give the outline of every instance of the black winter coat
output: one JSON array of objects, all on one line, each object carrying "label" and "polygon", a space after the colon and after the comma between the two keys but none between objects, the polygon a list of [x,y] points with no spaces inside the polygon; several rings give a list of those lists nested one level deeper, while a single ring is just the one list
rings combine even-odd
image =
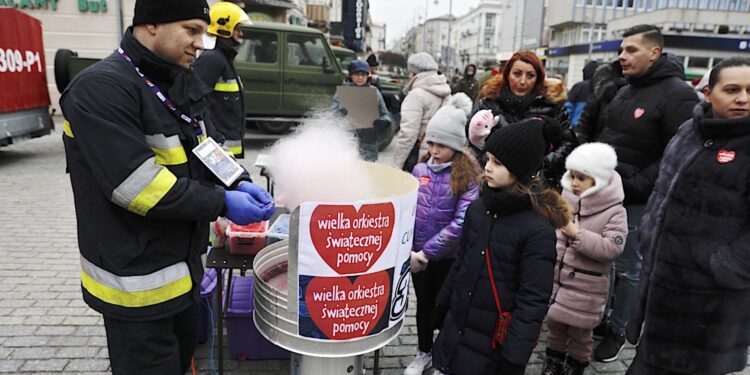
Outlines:
[{"label": "black winter coat", "polygon": [[625,204],[645,204],[650,194],[657,177],[659,165],[664,149],[681,124],[691,117],[693,108],[699,101],[693,89],[685,83],[682,65],[670,55],[663,54],[643,76],[628,78],[629,84],[618,91],[608,107],[606,117],[606,126],[602,131],[599,141],[609,144],[614,147],[618,157],[617,170],[622,177],[625,194]]},{"label": "black winter coat", "polygon": [[650,198],[641,227],[641,250],[644,255],[639,294],[627,332],[629,341],[634,342],[643,330],[639,352],[650,365],[687,374],[723,374],[742,370],[747,363],[750,340],[750,118],[728,120],[711,118],[710,105],[703,103],[696,107],[694,119],[685,123],[666,149],[654,190]]},{"label": "black winter coat", "polygon": [[226,45],[226,42],[218,41],[215,49],[205,50],[193,64],[193,69],[208,86],[213,89],[211,114],[214,118],[217,129],[222,135],[225,147],[237,158],[244,158],[245,108],[242,82],[233,64],[237,51]]},{"label": "black winter coat", "polygon": [[[545,218],[532,209],[529,201],[522,202],[517,208],[501,214],[493,214],[487,209],[483,200],[479,199],[473,202],[467,210],[460,246],[456,259],[437,299],[437,304],[450,308],[433,349],[433,366],[441,371],[459,375],[482,374],[497,374],[502,355],[506,361],[524,367],[529,359],[538,337],[551,295],[556,254],[556,240],[554,228]],[[505,344],[493,350],[491,344],[498,315],[485,259],[485,251],[489,248],[491,263],[500,301],[503,311],[512,313],[512,320]]]},{"label": "black winter coat", "polygon": [[[493,132],[503,126],[533,117],[546,117],[554,120],[560,125],[561,137],[557,142],[553,142],[552,147],[547,153],[541,170],[542,174],[551,186],[559,188],[559,182],[565,171],[565,160],[569,154],[578,144],[576,136],[570,126],[566,108],[564,102],[557,104],[550,103],[544,96],[536,96],[527,107],[518,101],[508,98],[502,99],[503,95],[499,95],[496,99],[485,98],[480,100],[475,107],[466,124],[466,133],[468,138],[468,126],[471,119],[476,112],[487,109],[491,110],[495,116],[500,116],[500,121],[492,130]],[[480,161],[485,161],[483,151],[470,144],[470,148],[474,151]]]},{"label": "black winter coat", "polygon": [[[476,66],[472,64],[468,64],[465,69],[463,77],[454,84],[452,88],[452,94],[457,94],[455,93],[461,92],[465,93],[472,101],[476,101],[478,94],[480,88],[475,76],[476,72]],[[468,68],[472,66],[475,73],[471,75],[467,74]]]},{"label": "black winter coat", "polygon": [[618,60],[612,63],[603,65],[598,68],[591,79],[591,83],[593,87],[592,94],[588,97],[576,130],[576,134],[578,139],[581,144],[590,142],[594,142],[598,140],[602,130],[606,125],[607,118],[606,116],[610,103],[619,90],[628,83],[623,76]]},{"label": "black winter coat", "polygon": [[590,95],[593,87],[591,80],[600,63],[595,60],[591,60],[583,67],[583,80],[575,84],[568,93],[568,100],[574,103],[585,102]]},{"label": "black winter coat", "polygon": [[[176,314],[198,300],[203,270],[200,257],[207,250],[209,221],[216,219],[224,209],[225,189],[217,185],[217,180],[190,150],[200,144],[193,128],[175,117],[155,96],[133,67],[116,52],[77,75],[62,95],[60,104],[66,120],[63,139],[75,203],[79,246],[81,255],[83,298],[90,307],[106,316],[126,320],[153,320]],[[137,67],[181,110],[193,116],[206,113],[209,90],[191,71],[163,60],[138,42],[129,28],[120,45]],[[212,129],[207,122],[207,133],[212,136]],[[246,180],[250,177],[245,173],[240,179]]]}]

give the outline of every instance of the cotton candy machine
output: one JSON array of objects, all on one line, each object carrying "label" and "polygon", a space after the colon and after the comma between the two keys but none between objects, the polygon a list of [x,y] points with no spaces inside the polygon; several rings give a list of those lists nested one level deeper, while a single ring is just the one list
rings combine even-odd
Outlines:
[{"label": "cotton candy machine", "polygon": [[[363,354],[383,347],[396,337],[402,327],[408,298],[409,270],[408,266],[414,222],[418,183],[412,176],[395,169],[368,162],[367,170],[378,181],[387,182],[378,187],[374,197],[363,197],[363,201],[328,203],[304,203],[291,214],[289,239],[269,245],[258,253],[254,261],[254,321],[260,333],[273,343],[292,352],[292,374],[361,374],[363,370]],[[370,259],[363,264],[341,264],[342,259]],[[367,239],[378,246],[366,248],[362,239]],[[338,250],[335,243],[354,240]],[[359,258],[346,256],[359,253],[373,255]],[[346,318],[334,316],[332,312],[346,312]],[[350,327],[365,327],[360,331],[348,330]],[[335,256],[339,251],[338,264]],[[365,310],[367,314],[356,315]]]}]

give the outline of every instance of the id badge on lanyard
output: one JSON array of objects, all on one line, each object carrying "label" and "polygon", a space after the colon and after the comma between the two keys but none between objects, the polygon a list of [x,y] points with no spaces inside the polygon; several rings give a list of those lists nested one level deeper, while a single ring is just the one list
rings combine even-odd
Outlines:
[{"label": "id badge on lanyard", "polygon": [[228,187],[245,171],[235,159],[220,147],[212,138],[208,137],[207,139],[192,150],[192,151],[203,164],[219,179]]},{"label": "id badge on lanyard", "polygon": [[119,55],[131,65],[157,99],[178,119],[192,128],[196,135],[199,144],[192,151],[207,168],[215,175],[228,187],[243,173],[244,169],[225,151],[211,138],[207,136],[205,123],[200,117],[194,118],[184,113],[177,108],[150,79],[141,72],[124,50],[120,47],[118,50]]}]

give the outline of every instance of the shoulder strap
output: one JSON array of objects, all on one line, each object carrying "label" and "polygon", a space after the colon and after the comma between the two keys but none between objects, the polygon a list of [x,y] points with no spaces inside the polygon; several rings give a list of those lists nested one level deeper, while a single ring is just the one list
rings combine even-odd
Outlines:
[{"label": "shoulder strap", "polygon": [[499,296],[497,291],[493,273],[491,267],[489,253],[489,249],[487,245],[485,251],[486,262],[488,269],[489,276],[493,292],[493,296],[495,300],[496,306],[499,314],[502,315],[503,313],[500,303]]}]

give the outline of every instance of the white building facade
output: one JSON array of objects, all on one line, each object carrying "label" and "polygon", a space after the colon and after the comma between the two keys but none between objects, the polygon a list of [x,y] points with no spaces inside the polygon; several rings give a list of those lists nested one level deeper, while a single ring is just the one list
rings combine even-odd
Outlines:
[{"label": "white building facade", "polygon": [[374,52],[380,52],[386,50],[386,25],[372,22],[369,26],[369,30],[367,34],[367,40],[366,42],[369,48]]},{"label": "white building facade", "polygon": [[523,50],[533,50],[543,44],[543,30],[545,15],[545,0],[505,0],[501,6],[503,11],[502,16],[499,47],[498,51],[502,57],[502,59],[506,59],[516,51]]},{"label": "white building facade", "polygon": [[582,79],[582,68],[588,60],[610,61],[616,58],[623,32],[634,25],[651,24],[660,27],[665,38],[665,50],[682,58],[688,79],[701,75],[723,58],[739,55],[750,55],[750,1],[726,0],[554,0],[549,3],[547,18],[550,34],[547,68],[550,72],[562,74],[569,86]]},{"label": "white building facade", "polygon": [[482,67],[485,62],[497,63],[496,55],[500,48],[503,17],[503,0],[481,0],[478,6],[470,10],[467,14],[455,19],[455,33],[453,41],[458,66],[464,66],[471,63]]}]

